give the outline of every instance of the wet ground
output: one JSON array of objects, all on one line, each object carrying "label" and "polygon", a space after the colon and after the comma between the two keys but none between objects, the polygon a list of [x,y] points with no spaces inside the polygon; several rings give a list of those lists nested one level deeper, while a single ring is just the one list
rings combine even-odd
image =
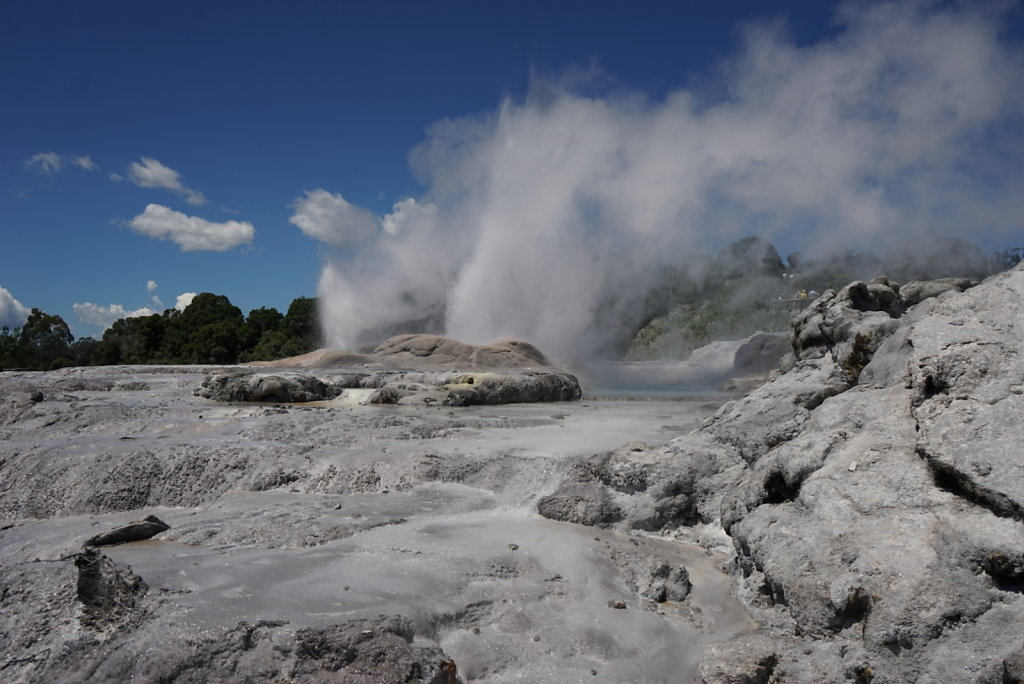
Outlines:
[{"label": "wet ground", "polygon": [[[172,527],[156,539],[103,549],[115,562],[130,565],[160,599],[158,609],[167,639],[210,632],[245,621],[284,620],[293,628],[328,625],[356,617],[403,614],[413,620],[418,638],[436,643],[457,663],[462,679],[477,682],[691,682],[702,645],[755,627],[733,592],[733,579],[721,569],[730,558],[720,550],[649,534],[628,535],[548,520],[536,514],[536,501],[551,491],[578,459],[634,441],[660,445],[694,426],[718,407],[720,396],[588,397],[581,402],[458,408],[361,406],[354,397],[312,405],[223,405],[192,397],[204,371],[99,369],[65,374],[4,374],[7,396],[39,387],[45,400],[26,406],[16,421],[6,412],[6,450],[16,449],[23,461],[8,461],[4,468],[28,468],[24,453],[37,452],[95,464],[133,455],[143,450],[159,463],[181,458],[184,451],[203,455],[208,492],[190,490],[183,506],[151,493],[145,507],[105,512],[69,504],[51,517],[25,518],[10,501],[4,510],[11,525],[0,533],[0,547],[9,558],[65,553],[96,532],[154,513]],[[629,581],[655,561],[686,568],[694,589],[683,602],[654,603],[639,596]],[[104,487],[105,477],[96,465],[81,472],[82,487]],[[229,463],[213,478],[209,472],[219,460]],[[166,477],[157,467],[149,477]]]}]

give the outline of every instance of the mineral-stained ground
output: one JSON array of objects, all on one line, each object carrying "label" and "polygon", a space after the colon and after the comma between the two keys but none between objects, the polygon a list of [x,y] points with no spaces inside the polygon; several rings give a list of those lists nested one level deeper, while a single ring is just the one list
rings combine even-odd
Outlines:
[{"label": "mineral-stained ground", "polygon": [[566,402],[466,406],[426,382],[412,393],[442,400],[365,405],[366,394],[342,392],[321,401],[281,403],[273,391],[247,402],[217,401],[195,393],[212,380],[265,371],[188,367],[116,367],[0,375],[0,680],[14,682],[87,681],[594,682],[1018,682],[1024,676],[1024,271],[1021,267],[969,288],[969,283],[897,284],[881,279],[827,292],[794,320],[790,354],[772,380],[734,401],[584,399]]}]

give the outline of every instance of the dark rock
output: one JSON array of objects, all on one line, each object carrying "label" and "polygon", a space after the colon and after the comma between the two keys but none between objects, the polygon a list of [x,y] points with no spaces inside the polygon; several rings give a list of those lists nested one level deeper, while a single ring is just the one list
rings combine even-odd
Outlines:
[{"label": "dark rock", "polygon": [[621,571],[628,585],[639,598],[659,603],[684,601],[689,595],[692,588],[688,572],[685,567],[645,555],[615,550],[611,552],[610,558]]},{"label": "dark rock", "polygon": [[658,603],[662,603],[668,601],[677,602],[685,600],[691,591],[692,587],[686,568],[663,562],[649,561],[644,582],[639,587],[638,595]]},{"label": "dark rock", "polygon": [[458,375],[447,387],[448,393],[442,404],[449,406],[489,405],[511,403],[536,402],[571,401],[579,400],[583,394],[577,379],[568,373],[551,372],[541,373],[523,373],[479,373]]},{"label": "dark rock", "polygon": [[151,515],[141,520],[133,522],[110,531],[93,536],[84,544],[87,546],[104,546],[124,543],[148,539],[171,528],[171,527],[155,516]]},{"label": "dark rock", "polygon": [[336,398],[344,389],[334,384],[329,384],[314,376],[300,373],[264,374],[241,370],[233,370],[209,376],[196,391],[197,396],[220,401],[289,403],[317,401]]},{"label": "dark rock", "polygon": [[93,549],[87,549],[75,557],[74,563],[78,571],[77,596],[83,607],[81,621],[84,626],[94,629],[102,629],[116,625],[137,616],[138,612],[138,603],[148,590],[146,583],[128,569],[119,567],[103,554]]}]

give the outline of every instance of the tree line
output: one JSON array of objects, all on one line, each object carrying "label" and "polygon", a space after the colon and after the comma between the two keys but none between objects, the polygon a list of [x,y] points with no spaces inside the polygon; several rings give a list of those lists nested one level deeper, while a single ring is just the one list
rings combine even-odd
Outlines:
[{"label": "tree line", "polygon": [[301,297],[294,299],[284,315],[274,308],[252,309],[247,317],[223,295],[202,292],[183,310],[169,309],[160,314],[119,319],[104,332],[100,341],[90,337],[75,339],[63,318],[34,308],[22,327],[0,329],[0,369],[49,370],[73,366],[131,364],[228,364],[261,360],[270,360],[303,354],[321,347],[322,341],[316,298]]}]

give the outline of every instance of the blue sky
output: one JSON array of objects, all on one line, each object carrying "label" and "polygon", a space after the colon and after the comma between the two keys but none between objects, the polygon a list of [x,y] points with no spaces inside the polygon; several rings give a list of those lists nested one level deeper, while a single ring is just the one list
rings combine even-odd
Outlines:
[{"label": "blue sky", "polygon": [[[746,102],[763,85],[794,71],[768,72],[767,64],[789,57],[828,66],[854,33],[827,2],[266,2],[14,2],[0,6],[0,92],[4,137],[0,162],[0,218],[5,256],[0,271],[0,314],[10,321],[31,306],[63,316],[77,335],[99,335],[113,313],[171,307],[182,293],[209,291],[226,295],[245,312],[263,305],[285,310],[291,300],[333,287],[356,289],[354,276],[333,280],[322,273],[325,262],[346,273],[378,268],[360,281],[372,284],[403,264],[446,258],[422,246],[401,257],[397,247],[365,247],[404,214],[396,204],[413,198],[436,221],[455,226],[493,216],[494,208],[475,213],[453,208],[462,198],[482,191],[450,168],[468,158],[456,155],[515,119],[528,128],[532,104],[548,98],[566,105],[599,103],[619,119],[644,111],[636,127],[656,127],[669,100],[683,92],[714,132],[730,120],[744,128],[747,115],[708,119],[716,103]],[[1021,104],[1012,97],[977,114],[968,111],[951,135],[974,141],[948,161],[912,161],[892,173],[903,179],[929,164],[1006,178],[1007,159],[1021,149]],[[755,202],[749,187],[703,204],[714,209],[691,215],[673,205],[673,219],[706,226],[687,246],[715,246],[768,221],[782,246],[802,247],[795,227],[822,221],[818,208],[796,200],[792,214],[769,203],[735,216],[721,207]],[[975,20],[935,3],[907,21],[908,31],[925,30],[926,18],[948,13],[951,23],[988,22],[975,33],[955,33],[980,64],[991,58],[983,41],[997,43],[999,61],[1021,57],[1020,6]],[[1007,223],[1020,175],[1014,172],[985,204],[1002,207],[979,236],[992,244],[1024,241]],[[923,202],[903,186],[879,184],[875,191],[902,197],[893,203],[900,211],[919,210]],[[994,89],[1004,90],[1020,75],[1019,65],[992,76]],[[419,177],[410,169],[410,152],[419,146],[418,163]],[[953,183],[929,172],[916,182]],[[467,240],[440,234],[434,244]],[[453,120],[447,135],[434,123]],[[344,319],[352,307],[338,306],[336,315]],[[550,216],[563,216],[556,197]],[[477,253],[457,256],[476,265]],[[445,282],[463,277],[448,270]],[[473,244],[489,243],[473,232]],[[861,205],[841,216],[865,212]]]}]

